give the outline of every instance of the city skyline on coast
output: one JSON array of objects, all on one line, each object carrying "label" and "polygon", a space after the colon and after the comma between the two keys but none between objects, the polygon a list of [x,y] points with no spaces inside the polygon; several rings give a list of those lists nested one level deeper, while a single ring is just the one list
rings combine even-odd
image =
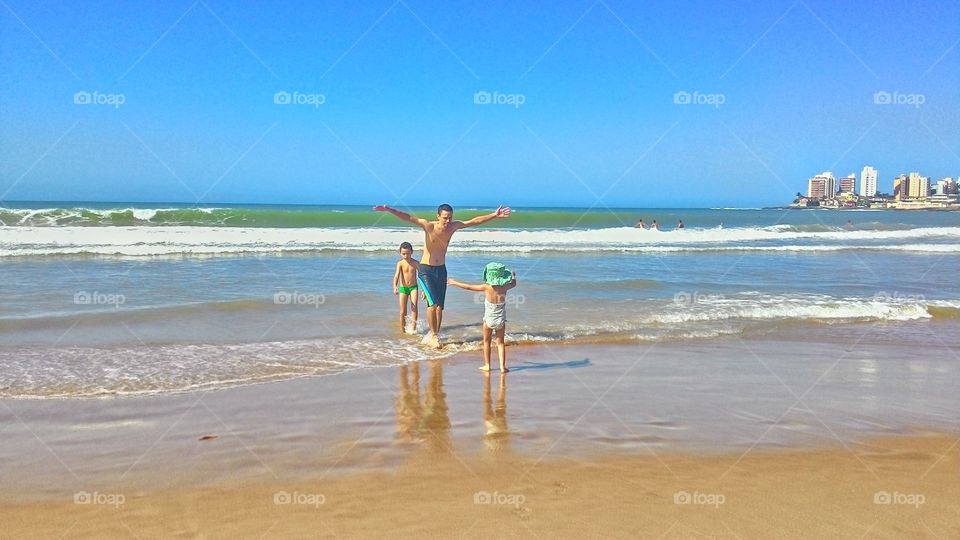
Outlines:
[{"label": "city skyline on coast", "polygon": [[960,195],[957,180],[949,176],[934,180],[916,171],[899,174],[892,179],[890,192],[885,191],[878,169],[866,164],[861,171],[859,182],[855,172],[839,178],[835,177],[832,171],[825,171],[811,177],[807,182],[806,195],[799,191],[791,206],[801,207],[818,206],[831,206],[848,208],[857,207],[870,207],[887,208],[890,202],[895,202],[897,209],[960,208]]}]

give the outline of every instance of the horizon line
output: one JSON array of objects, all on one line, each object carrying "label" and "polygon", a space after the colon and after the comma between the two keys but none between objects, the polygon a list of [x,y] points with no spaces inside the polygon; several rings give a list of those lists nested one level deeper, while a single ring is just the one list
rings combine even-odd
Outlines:
[{"label": "horizon line", "polygon": [[[138,204],[157,205],[163,204],[198,207],[218,205],[226,207],[242,205],[247,206],[291,206],[314,207],[372,207],[376,205],[357,203],[259,203],[218,201],[214,202],[156,201],[87,200],[35,199],[24,199],[20,200],[9,199],[0,201],[0,205],[8,203],[72,203],[132,205]],[[504,205],[513,208],[542,209],[614,210],[656,209],[701,210],[721,210],[726,209],[749,210],[776,209],[785,207],[785,205],[746,206],[742,207],[730,206],[692,206],[688,207],[672,206],[561,206],[539,205]],[[495,208],[499,205],[487,204],[456,204],[454,208],[465,208],[488,207]],[[397,206],[401,208],[432,208],[434,205],[416,204]]]}]

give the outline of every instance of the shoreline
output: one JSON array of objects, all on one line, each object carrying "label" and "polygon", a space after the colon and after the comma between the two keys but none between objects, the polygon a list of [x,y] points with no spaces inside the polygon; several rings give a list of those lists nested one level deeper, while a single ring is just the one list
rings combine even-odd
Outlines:
[{"label": "shoreline", "polygon": [[94,399],[2,400],[0,460],[10,464],[0,491],[0,518],[11,537],[100,537],[383,538],[465,537],[618,538],[654,537],[795,538],[848,536],[853,538],[956,537],[960,532],[960,454],[956,366],[937,348],[903,350],[865,335],[859,348],[842,339],[814,344],[780,335],[748,341],[739,338],[624,344],[534,345],[508,348],[508,375],[479,373],[480,352],[460,352],[450,358],[186,394]]},{"label": "shoreline", "polygon": [[108,485],[130,490],[184,488],[309,477],[313,471],[330,469],[334,474],[397,470],[430,441],[464,456],[485,452],[491,445],[501,445],[521,457],[548,456],[573,459],[658,453],[722,457],[744,451],[791,451],[841,446],[878,436],[916,436],[959,432],[956,389],[960,375],[943,348],[907,349],[866,334],[856,349],[840,337],[820,344],[774,336],[745,341],[740,337],[665,342],[508,346],[508,375],[479,373],[480,352],[459,352],[447,358],[344,372],[335,376],[303,377],[198,392],[80,399],[2,399],[0,421],[5,428],[0,460],[20,465],[6,473],[0,500],[63,498],[64,489],[93,491]]},{"label": "shoreline", "polygon": [[960,204],[943,207],[937,206],[911,208],[909,207],[895,207],[873,208],[866,207],[860,208],[847,208],[820,206],[812,206],[802,207],[790,205],[786,206],[764,207],[764,209],[777,210],[820,210],[843,211],[956,211],[960,210]]}]

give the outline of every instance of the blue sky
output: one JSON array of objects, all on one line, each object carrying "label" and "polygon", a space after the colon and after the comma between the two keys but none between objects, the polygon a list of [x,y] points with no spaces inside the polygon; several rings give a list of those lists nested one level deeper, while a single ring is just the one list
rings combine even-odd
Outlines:
[{"label": "blue sky", "polygon": [[[916,170],[935,178],[960,175],[960,6],[957,2],[866,2],[780,1],[743,6],[728,2],[653,2],[643,5],[612,0],[520,5],[510,2],[433,2],[420,0],[282,4],[196,0],[147,3],[36,3],[6,0],[0,11],[0,200],[51,200],[432,205],[441,200],[466,205],[660,207],[751,206],[787,203],[812,175],[829,168],[839,177],[869,164],[879,168],[881,189],[889,192],[894,174]],[[894,104],[875,104],[875,92],[888,92]],[[703,103],[675,104],[677,91]],[[274,103],[278,91],[304,103]],[[75,103],[76,92],[88,92],[93,103]]]}]

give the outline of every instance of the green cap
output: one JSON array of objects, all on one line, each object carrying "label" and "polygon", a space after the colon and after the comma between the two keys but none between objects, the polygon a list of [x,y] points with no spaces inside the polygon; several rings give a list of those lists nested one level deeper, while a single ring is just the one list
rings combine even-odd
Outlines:
[{"label": "green cap", "polygon": [[509,283],[512,279],[512,273],[504,264],[496,262],[490,262],[485,267],[483,277],[485,283],[495,286],[501,286]]}]

